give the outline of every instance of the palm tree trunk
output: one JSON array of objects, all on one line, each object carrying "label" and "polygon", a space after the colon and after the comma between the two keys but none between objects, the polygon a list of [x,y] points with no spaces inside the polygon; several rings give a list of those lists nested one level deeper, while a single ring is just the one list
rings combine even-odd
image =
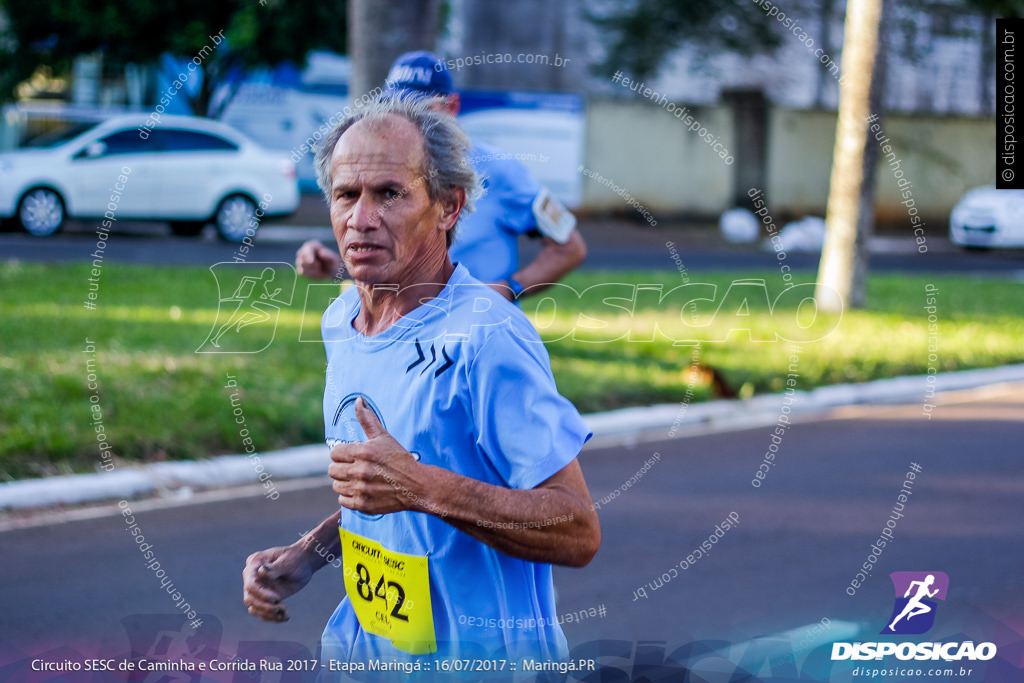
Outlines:
[{"label": "palm tree trunk", "polygon": [[868,134],[868,116],[880,113],[884,79],[880,72],[884,62],[878,55],[885,50],[880,37],[884,0],[850,0],[845,21],[839,111],[826,219],[827,228],[820,263],[815,297],[820,311],[841,312],[844,306],[863,307],[865,303],[868,249],[867,243],[873,228],[874,179],[878,158],[878,144]]},{"label": "palm tree trunk", "polygon": [[382,85],[395,58],[405,52],[415,50],[433,50],[438,29],[440,5],[439,0],[349,0],[349,51],[352,62],[352,72],[349,85],[350,98],[358,98]]}]

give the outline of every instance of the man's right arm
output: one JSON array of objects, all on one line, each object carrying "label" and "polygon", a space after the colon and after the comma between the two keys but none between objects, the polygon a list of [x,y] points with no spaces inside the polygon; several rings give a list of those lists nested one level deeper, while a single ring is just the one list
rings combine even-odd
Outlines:
[{"label": "man's right arm", "polygon": [[314,573],[326,565],[328,555],[341,557],[341,543],[338,528],[341,514],[339,510],[292,545],[267,549],[250,555],[243,570],[243,600],[251,614],[266,621],[277,622],[287,621],[289,617],[283,600],[303,588],[309,581]]}]

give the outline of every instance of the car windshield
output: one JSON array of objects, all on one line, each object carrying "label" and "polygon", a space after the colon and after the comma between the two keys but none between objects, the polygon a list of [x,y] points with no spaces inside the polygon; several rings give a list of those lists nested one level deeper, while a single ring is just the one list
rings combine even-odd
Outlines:
[{"label": "car windshield", "polygon": [[35,137],[27,142],[25,146],[32,148],[48,148],[56,146],[65,142],[97,126],[99,122],[82,122],[71,125],[70,127],[48,131]]}]

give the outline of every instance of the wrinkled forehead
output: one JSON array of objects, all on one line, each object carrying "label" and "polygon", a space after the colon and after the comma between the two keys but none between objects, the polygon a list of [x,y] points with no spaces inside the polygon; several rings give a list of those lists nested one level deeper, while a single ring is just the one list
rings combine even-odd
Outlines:
[{"label": "wrinkled forehead", "polygon": [[392,115],[380,120],[361,120],[348,129],[339,139],[334,149],[331,162],[333,183],[348,183],[370,177],[377,179],[383,176],[394,176],[395,181],[408,181],[422,175],[424,158],[422,137],[415,125],[403,118]]}]

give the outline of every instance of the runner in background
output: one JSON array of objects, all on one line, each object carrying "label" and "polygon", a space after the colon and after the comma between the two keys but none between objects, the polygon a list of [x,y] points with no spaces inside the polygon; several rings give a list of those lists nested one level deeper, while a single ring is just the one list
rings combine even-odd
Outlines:
[{"label": "runner in background", "polygon": [[[510,155],[489,145],[474,141],[469,156],[470,163],[482,178],[485,193],[476,204],[476,210],[460,221],[450,252],[451,260],[465,266],[475,278],[488,283],[510,300],[515,300],[524,289],[528,295],[541,291],[545,285],[557,282],[581,264],[586,254],[585,242],[575,226],[575,218]],[[460,109],[460,100],[444,62],[431,52],[417,51],[401,55],[394,63],[387,79],[382,97],[411,96],[428,97],[430,109],[457,117]],[[295,257],[298,273],[316,279],[328,279],[338,272],[342,260],[336,252],[317,241],[309,241],[302,245]],[[544,246],[532,262],[519,269],[519,238],[522,234],[542,239]]]}]

